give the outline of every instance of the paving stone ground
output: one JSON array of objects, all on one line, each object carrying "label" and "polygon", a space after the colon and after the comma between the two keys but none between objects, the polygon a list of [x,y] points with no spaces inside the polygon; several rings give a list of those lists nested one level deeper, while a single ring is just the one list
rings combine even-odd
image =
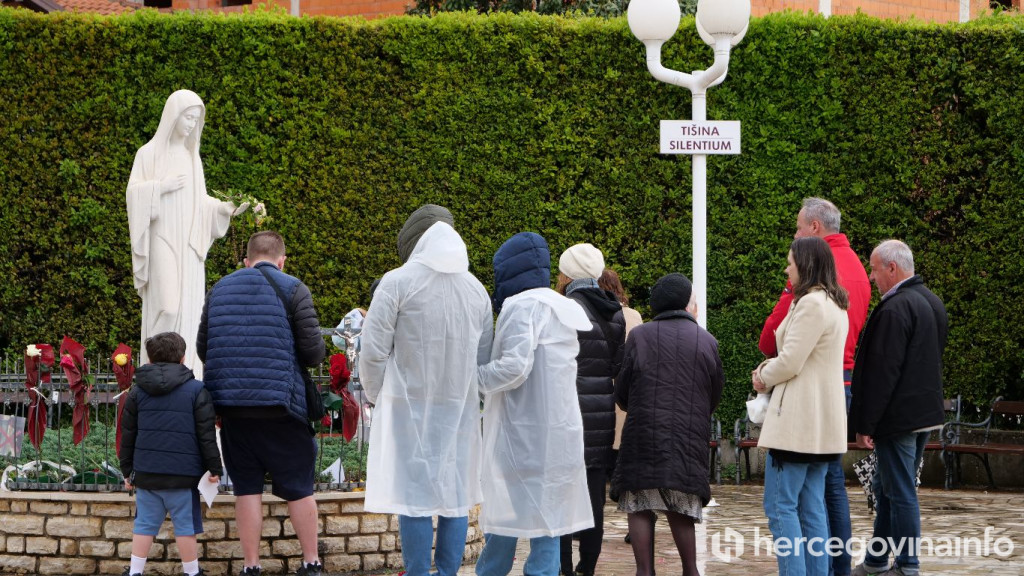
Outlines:
[{"label": "paving stone ground", "polygon": [[[1024,575],[1024,494],[1017,492],[949,491],[924,487],[920,492],[923,536],[933,540],[933,554],[922,556],[922,574],[926,576]],[[761,502],[763,488],[758,485],[731,486],[724,485],[711,488],[718,506],[706,507],[704,524],[698,526],[698,552],[701,574],[715,576],[764,576],[778,573],[775,558],[764,550],[770,535]],[[596,572],[597,576],[633,576],[635,568],[631,547],[623,541],[627,528],[626,515],[615,510],[614,503],[609,502],[605,510],[605,531],[603,551]],[[680,561],[664,519],[660,517],[656,530],[656,571],[663,576],[681,573]],[[870,538],[873,516],[869,515],[863,493],[859,488],[849,487],[854,538]],[[512,574],[522,574],[522,566],[528,553],[528,542],[521,541]],[[988,556],[974,550],[983,544],[987,531],[989,538]],[[973,538],[970,553],[963,554],[963,543]],[[473,566],[466,565],[459,575],[473,575]],[[961,554],[943,544],[955,545],[959,538]],[[753,542],[759,536],[762,544],[755,554]],[[1005,558],[996,553],[1008,549],[1012,543],[1012,550]],[[743,535],[744,545],[739,548],[735,534]],[[719,551],[729,553],[729,559],[713,553]],[[1002,538],[1000,548],[994,544]]]}]

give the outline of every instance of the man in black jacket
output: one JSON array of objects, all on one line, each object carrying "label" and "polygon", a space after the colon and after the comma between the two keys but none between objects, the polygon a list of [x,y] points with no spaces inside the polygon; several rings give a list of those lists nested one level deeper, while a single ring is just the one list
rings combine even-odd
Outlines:
[{"label": "man in black jacket", "polygon": [[199,575],[196,534],[202,533],[202,519],[197,484],[208,470],[211,474],[209,482],[217,483],[223,471],[216,439],[214,408],[209,394],[183,363],[186,347],[184,339],[176,333],[164,332],[148,338],[145,344],[150,363],[140,367],[136,373],[134,386],[129,390],[121,420],[122,435],[119,456],[126,489],[137,488],[136,501],[137,512],[134,524],[130,567],[125,569],[123,576],[142,575],[150,547],[166,515],[170,514],[185,576]]},{"label": "man in black jacket", "polygon": [[612,294],[599,288],[597,280],[604,270],[603,254],[591,244],[577,244],[566,250],[559,259],[559,291],[582,306],[593,326],[590,331],[578,331],[579,351],[577,358],[577,389],[584,430],[584,457],[587,470],[587,481],[594,518],[594,528],[579,532],[579,563],[574,569],[572,563],[572,535],[563,536],[561,543],[561,565],[563,574],[571,576],[575,573],[592,576],[602,548],[603,536],[603,510],[606,498],[607,471],[613,464],[613,447],[615,431],[615,408],[613,381],[621,366],[625,333],[625,322],[620,302]]},{"label": "man in black jacket", "polygon": [[[914,275],[913,255],[906,243],[888,239],[877,246],[870,257],[871,277],[882,298],[871,314],[862,335],[855,365],[852,384],[851,424],[862,447],[875,450],[877,462],[873,484],[877,505],[873,536],[887,541],[884,547],[869,547],[863,564],[854,569],[853,576],[867,576],[875,574],[913,576],[920,574],[916,550],[920,537],[920,514],[916,489],[916,475],[930,431],[940,428],[943,424],[942,355],[945,346],[948,320],[942,301],[925,287],[920,276]],[[895,554],[895,563],[889,568],[889,553]]]}]

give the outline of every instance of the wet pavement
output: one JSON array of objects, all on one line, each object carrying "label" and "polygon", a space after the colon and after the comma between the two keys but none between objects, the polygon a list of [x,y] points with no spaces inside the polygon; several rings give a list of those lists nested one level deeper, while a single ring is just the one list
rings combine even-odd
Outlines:
[{"label": "wet pavement", "polygon": [[[922,519],[922,537],[921,572],[923,576],[982,575],[1024,575],[1024,494],[1017,492],[993,492],[923,488],[920,492]],[[698,555],[700,574],[728,576],[761,576],[777,574],[776,560],[768,550],[771,540],[761,501],[763,490],[760,485],[712,486],[716,504],[704,509],[704,523],[697,526]],[[610,500],[605,510],[604,546],[596,572],[596,576],[630,576],[636,573],[631,546],[622,540],[627,531],[626,515],[616,510]],[[855,556],[858,562],[863,556],[863,544],[870,538],[873,519],[868,510],[864,494],[859,488],[849,487]],[[665,576],[681,573],[681,565],[666,522],[662,516],[656,527],[655,565],[657,573]],[[528,551],[528,541],[521,541],[512,574],[520,574]],[[459,574],[473,574],[473,566],[467,564]]]}]

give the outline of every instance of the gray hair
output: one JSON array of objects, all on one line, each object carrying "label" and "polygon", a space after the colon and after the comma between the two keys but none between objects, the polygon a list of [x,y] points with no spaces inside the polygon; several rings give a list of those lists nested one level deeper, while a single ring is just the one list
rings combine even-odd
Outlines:
[{"label": "gray hair", "polygon": [[914,274],[914,265],[913,254],[909,246],[905,243],[899,240],[893,239],[889,239],[882,242],[875,248],[873,252],[878,258],[882,265],[886,266],[890,263],[894,263],[902,270],[910,274]]},{"label": "gray hair", "polygon": [[820,222],[825,230],[829,232],[836,233],[840,232],[841,214],[837,207],[831,202],[821,198],[814,197],[804,198],[802,205],[805,220],[809,222],[814,220]]}]

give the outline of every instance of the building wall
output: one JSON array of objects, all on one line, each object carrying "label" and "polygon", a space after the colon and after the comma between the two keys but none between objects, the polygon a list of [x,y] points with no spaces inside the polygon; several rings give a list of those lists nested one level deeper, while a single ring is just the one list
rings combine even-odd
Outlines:
[{"label": "building wall", "polygon": [[[912,17],[922,20],[940,22],[959,22],[959,0],[830,0],[832,15],[851,15],[860,11],[870,16],[885,18],[908,19]],[[314,16],[360,16],[371,18],[404,14],[407,8],[414,4],[416,0],[300,0],[300,14]],[[752,0],[752,16],[760,16],[786,10],[818,13],[820,0]],[[242,11],[242,6],[221,7],[221,0],[173,0],[173,10],[208,10],[228,12]],[[988,6],[988,0],[970,0],[970,19],[976,19]],[[269,0],[286,9],[290,10],[290,0]],[[1013,7],[1019,7],[1021,0],[1012,0]]]},{"label": "building wall", "polygon": [[[847,15],[856,14],[858,10],[867,15],[882,18],[907,19],[912,17],[922,20],[940,22],[959,22],[960,0],[830,0],[832,15]],[[819,12],[819,0],[752,0],[752,16],[763,16],[769,13],[787,10]],[[975,20],[988,6],[988,0],[970,0],[970,18]],[[1019,5],[1019,0],[1014,0],[1015,5]]]},{"label": "building wall", "polygon": [[[912,17],[938,23],[959,22],[959,0],[829,0],[833,15],[854,14],[859,10],[870,16],[906,19]],[[414,4],[416,0],[299,0],[299,13],[312,16],[348,16],[357,15],[373,18],[406,13],[406,9]],[[756,16],[787,10],[818,12],[819,0],[751,0],[751,13]],[[220,0],[173,0],[173,10],[210,10],[226,12],[242,11],[242,6],[221,6]],[[988,8],[988,0],[971,0],[971,20]],[[287,9],[291,9],[291,0],[269,0]],[[1019,9],[1021,0],[1012,0],[1013,6]]]},{"label": "building wall", "polygon": [[775,12],[790,10],[801,12],[818,12],[819,4],[818,0],[751,0],[751,6],[752,16],[759,17]]},{"label": "building wall", "polygon": [[[312,16],[360,16],[371,18],[404,14],[407,7],[414,4],[416,0],[299,0],[300,14]],[[241,12],[245,6],[222,6],[221,0],[172,0],[172,10],[208,10],[220,12]],[[291,4],[290,0],[265,0],[269,4],[276,4],[286,10],[290,10]],[[258,4],[264,2],[257,0]]]},{"label": "building wall", "polygon": [[[135,512],[134,499],[124,493],[0,492],[0,574],[80,575],[120,574],[130,560],[133,520]],[[363,512],[363,493],[317,493],[321,558],[326,570],[333,573],[397,569],[402,566],[397,516]],[[198,537],[200,565],[209,576],[237,575],[242,569],[242,554],[234,518],[234,496],[220,495],[212,508],[204,508],[204,533]],[[288,516],[287,503],[273,496],[264,496],[262,536],[260,548],[261,563],[265,574],[293,573],[300,567],[301,550]],[[162,575],[181,575],[181,564],[169,519],[165,521],[148,555],[147,573]],[[465,561],[475,560],[482,548],[483,541],[474,509],[470,515]]]}]

